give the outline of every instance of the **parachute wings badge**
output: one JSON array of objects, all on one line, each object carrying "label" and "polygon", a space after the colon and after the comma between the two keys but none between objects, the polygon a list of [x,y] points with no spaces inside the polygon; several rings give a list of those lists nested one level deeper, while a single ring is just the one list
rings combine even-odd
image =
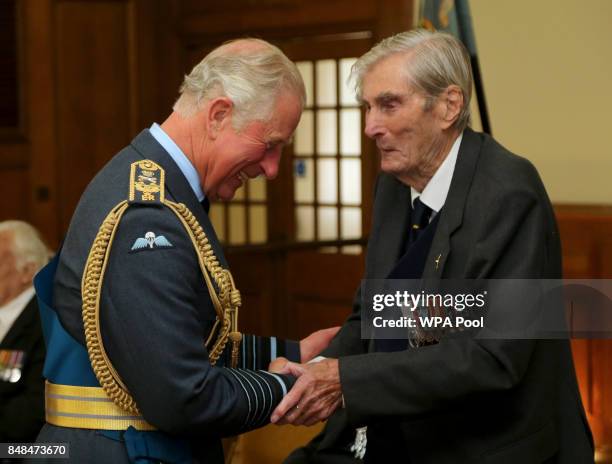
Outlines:
[{"label": "parachute wings badge", "polygon": [[134,252],[135,251],[147,250],[159,248],[173,248],[173,245],[162,235],[158,236],[153,232],[150,231],[145,234],[144,238],[142,237],[137,238],[132,246],[130,251]]}]

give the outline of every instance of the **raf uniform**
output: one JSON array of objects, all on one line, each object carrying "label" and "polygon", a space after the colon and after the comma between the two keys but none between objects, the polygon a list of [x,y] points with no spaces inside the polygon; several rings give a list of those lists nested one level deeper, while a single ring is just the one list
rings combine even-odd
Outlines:
[{"label": "raf uniform", "polygon": [[[415,464],[495,463],[555,463],[572,464],[593,462],[593,442],[578,391],[569,344],[566,340],[508,340],[442,339],[440,343],[392,352],[378,352],[376,343],[361,339],[361,294],[358,290],[355,301],[354,311],[323,355],[339,359],[340,377],[345,404],[328,421],[325,430],[306,447],[296,451],[287,459],[286,463],[358,463],[351,450],[356,427],[368,426],[365,462],[405,462]],[[419,275],[426,279],[453,278],[480,279],[513,278],[561,278],[561,254],[558,232],[552,207],[536,170],[528,161],[509,152],[488,136],[466,129],[463,134],[446,201],[430,225],[435,228],[420,266]],[[365,279],[383,279],[396,271],[403,255],[410,216],[411,189],[391,176],[382,173],[376,187],[373,222],[366,263]]]},{"label": "raf uniform", "polygon": [[[128,416],[127,427],[107,427],[103,415],[90,423],[86,409],[68,413],[69,406],[55,400],[74,393],[69,387],[51,385],[47,393],[47,423],[37,439],[42,442],[70,442],[72,458],[98,462],[135,462],[139,459],[175,462],[223,463],[220,437],[233,435],[267,424],[272,411],[295,381],[292,377],[262,371],[275,356],[288,356],[299,361],[299,347],[275,339],[241,336],[237,331],[233,318],[226,321],[230,337],[220,344],[212,342],[224,328],[217,303],[229,280],[219,280],[227,266],[213,228],[189,179],[193,179],[193,171],[185,170],[184,160],[160,128],[155,126],[139,135],[100,171],[86,189],[73,216],[57,265],[52,298],[57,319],[54,326],[62,335],[62,346],[70,345],[70,354],[81,349],[80,374],[69,373],[58,360],[48,360],[45,372],[50,383],[54,377],[59,383],[97,388],[92,395],[114,407],[120,405],[117,416]],[[97,331],[83,324],[82,308],[91,306],[96,272],[100,273],[100,266],[102,270]],[[104,266],[95,265],[100,239],[111,241]],[[229,286],[230,308],[237,311],[240,295]],[[115,225],[104,220],[113,208],[122,215]],[[82,361],[86,345],[94,362],[94,371]],[[185,205],[180,215],[169,203]],[[109,233],[97,235],[103,222]],[[107,362],[101,361],[100,351],[105,351]],[[130,201],[121,208],[115,208],[129,197]],[[237,368],[230,367],[232,359]]]}]

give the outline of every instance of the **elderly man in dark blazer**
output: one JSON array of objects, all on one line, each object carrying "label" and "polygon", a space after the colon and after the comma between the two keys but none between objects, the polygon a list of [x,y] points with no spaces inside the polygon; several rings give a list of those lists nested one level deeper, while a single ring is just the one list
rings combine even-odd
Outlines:
[{"label": "elderly man in dark blazer", "polygon": [[[278,371],[302,376],[274,413],[272,421],[309,424],[325,418],[334,410],[323,432],[304,448],[294,451],[286,463],[401,462],[419,464],[483,463],[593,463],[593,443],[577,387],[568,340],[491,340],[442,337],[438,343],[408,343],[361,339],[361,323],[365,305],[358,290],[353,311],[319,363],[305,365],[277,362]],[[449,35],[418,30],[387,38],[358,60],[353,70],[366,118],[366,135],[375,140],[381,155],[381,173],[376,186],[372,225],[366,264],[365,279],[406,278],[449,279],[552,279],[561,277],[561,251],[554,213],[542,183],[532,163],[511,153],[490,137],[468,129],[472,83],[469,56],[461,44]]]},{"label": "elderly man in dark blazer", "polygon": [[304,87],[297,68],[279,49],[264,41],[250,39],[231,42],[212,51],[186,77],[174,110],[164,123],[143,131],[96,175],[81,197],[59,256],[37,279],[49,347],[45,371],[47,381],[47,422],[38,438],[38,442],[70,443],[70,459],[75,462],[116,462],[223,463],[220,439],[267,424],[272,410],[292,386],[293,377],[264,371],[271,359],[287,355],[304,362],[325,347],[335,330],[316,333],[299,343],[241,334],[235,324],[240,298],[207,213],[208,200],[229,200],[247,179],[262,176],[275,178],[281,153],[296,128],[304,102]]},{"label": "elderly man in dark blazer", "polygon": [[22,221],[10,220],[0,222],[0,442],[33,442],[44,422],[44,383],[42,372],[45,355],[45,349],[38,309],[32,285],[32,280],[35,273],[48,262],[50,253],[37,231],[29,224]]}]

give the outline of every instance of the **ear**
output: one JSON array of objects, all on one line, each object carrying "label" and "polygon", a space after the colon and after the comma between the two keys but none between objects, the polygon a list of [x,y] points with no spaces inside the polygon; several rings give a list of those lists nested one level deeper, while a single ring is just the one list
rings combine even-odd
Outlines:
[{"label": "ear", "polygon": [[36,273],[36,267],[34,263],[26,263],[21,272],[21,283],[25,285],[31,285],[34,277]]},{"label": "ear", "polygon": [[210,101],[205,110],[205,115],[206,119],[205,123],[207,130],[207,132],[212,139],[216,139],[220,132],[231,123],[231,119],[233,114],[233,102],[227,97],[223,96],[221,97],[217,97]]},{"label": "ear", "polygon": [[442,128],[447,129],[453,125],[458,118],[464,104],[463,94],[460,88],[456,85],[451,85],[440,95],[439,100],[442,105]]}]

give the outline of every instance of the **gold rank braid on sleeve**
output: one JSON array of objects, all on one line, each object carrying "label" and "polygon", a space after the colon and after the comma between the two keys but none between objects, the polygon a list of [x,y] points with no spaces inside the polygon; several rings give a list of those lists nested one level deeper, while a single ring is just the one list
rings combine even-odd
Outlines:
[{"label": "gold rank braid on sleeve", "polygon": [[[238,311],[241,306],[241,296],[228,269],[224,269],[219,263],[206,234],[191,211],[183,203],[176,203],[164,198],[164,174],[162,168],[147,159],[132,164],[130,192],[130,199],[134,200],[134,190],[138,190],[142,187],[134,181],[134,171],[144,165],[148,169],[154,169],[160,172],[158,188],[145,190],[146,199],[169,208],[177,217],[186,231],[192,243],[216,313],[216,320],[210,333],[204,344],[208,351],[210,364],[215,365],[227,345],[231,340],[231,366],[236,368],[242,335],[238,330]],[[94,374],[108,397],[123,410],[136,414],[140,414],[136,403],[110,361],[104,348],[100,330],[100,300],[105,271],[117,227],[123,215],[131,204],[125,199],[112,209],[101,225],[89,253],[82,279],[82,313],[87,351]]]}]

